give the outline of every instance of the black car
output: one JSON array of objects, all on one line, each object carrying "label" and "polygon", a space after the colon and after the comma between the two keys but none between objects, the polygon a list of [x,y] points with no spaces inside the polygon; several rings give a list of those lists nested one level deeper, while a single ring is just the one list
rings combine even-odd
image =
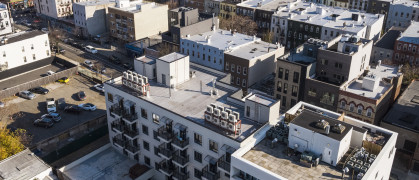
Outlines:
[{"label": "black car", "polygon": [[78,97],[80,101],[84,101],[86,99],[86,95],[84,91],[79,91],[77,94]]},{"label": "black car", "polygon": [[113,55],[109,56],[109,61],[110,61],[116,64],[120,64],[121,62],[118,57],[114,56],[116,55]]},{"label": "black car", "polygon": [[132,70],[133,68],[129,63],[125,63],[121,66],[124,68],[129,69],[127,70]]},{"label": "black car", "polygon": [[42,118],[44,119],[38,119],[33,122],[34,125],[38,127],[43,127],[48,128],[52,127],[54,123],[53,122],[52,120],[47,118]]},{"label": "black car", "polygon": [[41,87],[37,87],[29,89],[30,92],[40,94],[45,94],[49,93],[49,90],[45,88]]},{"label": "black car", "polygon": [[74,113],[79,114],[83,109],[79,107],[76,105],[71,105],[66,107],[65,106],[64,112],[70,113]]}]

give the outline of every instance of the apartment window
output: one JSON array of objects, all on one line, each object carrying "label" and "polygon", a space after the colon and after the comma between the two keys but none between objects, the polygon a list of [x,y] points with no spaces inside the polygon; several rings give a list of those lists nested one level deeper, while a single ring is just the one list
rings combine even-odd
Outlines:
[{"label": "apartment window", "polygon": [[242,82],[242,87],[246,87],[247,84],[246,79],[243,79]]},{"label": "apartment window", "polygon": [[328,65],[328,60],[322,59],[321,60],[321,64],[324,65]]},{"label": "apartment window", "polygon": [[49,55],[49,50],[46,50],[46,55],[49,56],[50,54]]},{"label": "apartment window", "polygon": [[413,46],[412,51],[414,53],[416,53],[417,46]]},{"label": "apartment window", "polygon": [[414,142],[409,140],[405,140],[403,147],[403,149],[408,151],[411,152],[415,152],[415,151],[417,144]]},{"label": "apartment window", "polygon": [[194,160],[198,162],[202,163],[202,154],[196,151],[194,151]]},{"label": "apartment window", "polygon": [[240,74],[241,72],[241,66],[237,65],[237,73]]},{"label": "apartment window", "polygon": [[342,69],[342,64],[341,63],[337,63],[336,61],[335,65],[335,69],[336,68]]},{"label": "apartment window", "polygon": [[33,50],[34,49],[34,45],[32,43],[31,45],[31,49]]},{"label": "apartment window", "polygon": [[316,94],[316,89],[312,88],[309,88],[308,93],[309,96],[315,97],[317,93]]},{"label": "apartment window", "polygon": [[354,111],[355,105],[356,104],[350,103],[350,105],[349,109],[352,113]]},{"label": "apartment window", "polygon": [[316,33],[319,33],[319,27],[316,27]]},{"label": "apartment window", "polygon": [[205,54],[203,54],[203,60],[207,59],[206,58]]},{"label": "apartment window", "polygon": [[368,107],[366,115],[367,117],[371,117],[372,115],[372,110],[373,109],[369,108]]},{"label": "apartment window", "polygon": [[152,113],[152,118],[154,123],[159,124],[159,115]]},{"label": "apartment window", "polygon": [[325,30],[324,33],[324,35],[327,35],[327,30]]},{"label": "apartment window", "polygon": [[201,179],[202,174],[201,171],[195,168],[194,169],[194,177],[199,178],[197,179]]},{"label": "apartment window", "polygon": [[233,64],[231,64],[231,72],[235,72],[235,65]]},{"label": "apartment window", "polygon": [[399,58],[399,54],[397,52],[395,55],[395,59],[398,60]]},{"label": "apartment window", "polygon": [[277,87],[277,91],[280,92],[282,91],[282,82],[278,81]]},{"label": "apartment window", "polygon": [[296,86],[292,86],[292,96],[297,97],[298,91],[298,87]]},{"label": "apartment window", "polygon": [[148,127],[144,125],[142,125],[142,132],[147,135],[148,135]]},{"label": "apartment window", "polygon": [[143,141],[143,148],[148,151],[149,151],[149,143],[145,141]]},{"label": "apartment window", "polygon": [[283,75],[283,68],[279,68],[278,73],[278,78],[281,79],[282,79]]},{"label": "apartment window", "polygon": [[245,67],[243,67],[243,75],[247,75],[247,68]]},{"label": "apartment window", "polygon": [[308,31],[308,25],[305,25],[305,31]]},{"label": "apartment window", "polygon": [[285,71],[285,78],[283,79],[288,80],[289,72],[289,70],[287,68]]},{"label": "apartment window", "polygon": [[362,114],[363,109],[362,105],[358,105],[357,113],[360,114]]},{"label": "apartment window", "polygon": [[240,85],[240,78],[238,76],[236,79],[236,85]]},{"label": "apartment window", "polygon": [[36,57],[34,53],[33,56],[33,60],[36,60]]},{"label": "apartment window", "polygon": [[346,102],[342,100],[341,103],[341,109],[345,109],[346,105]]},{"label": "apartment window", "polygon": [[299,81],[299,73],[298,72],[294,72],[293,78],[293,82],[296,83],[300,82]]},{"label": "apartment window", "polygon": [[225,67],[226,70],[230,69],[229,68],[229,62],[224,63],[226,64]]},{"label": "apartment window", "polygon": [[397,48],[397,50],[401,50],[402,44],[403,43],[398,43]]},{"label": "apartment window", "polygon": [[158,156],[159,157],[161,156],[157,153],[159,153],[159,148],[158,147],[154,147],[154,155]]},{"label": "apartment window", "polygon": [[202,145],[202,136],[200,134],[194,133],[194,142],[197,144]]},{"label": "apartment window", "polygon": [[201,53],[197,52],[197,58],[200,58],[200,54]]},{"label": "apartment window", "polygon": [[286,83],[284,83],[284,87],[283,92],[285,94],[287,94],[287,90],[288,84]]},{"label": "apartment window", "polygon": [[[107,100],[110,102],[113,102],[113,95],[111,93],[107,93],[107,98],[108,96]],[[25,59],[26,59],[26,58],[25,57]]]},{"label": "apartment window", "polygon": [[218,153],[218,143],[212,140],[209,140],[209,150],[214,151],[212,152]]},{"label": "apartment window", "polygon": [[404,44],[403,47],[403,51],[406,51],[407,49],[407,44]]},{"label": "apartment window", "polygon": [[299,33],[299,40],[303,39],[302,38],[302,33]]},{"label": "apartment window", "polygon": [[3,57],[6,57],[6,53],[7,52],[3,51]]},{"label": "apartment window", "polygon": [[160,141],[160,138],[159,140],[157,131],[153,130],[153,137],[155,140]]},{"label": "apartment window", "polygon": [[22,52],[25,52],[25,49],[23,45],[22,48]]},{"label": "apartment window", "polygon": [[27,62],[27,59],[25,55],[23,58],[24,62]]},{"label": "apartment window", "polygon": [[145,109],[141,108],[141,116],[146,119],[148,119],[147,111]]},{"label": "apartment window", "polygon": [[286,96],[283,96],[282,99],[281,106],[285,107],[286,105],[286,99],[287,101]]},{"label": "apartment window", "polygon": [[144,160],[146,165],[149,166],[150,166],[150,158],[146,156],[144,156]]}]

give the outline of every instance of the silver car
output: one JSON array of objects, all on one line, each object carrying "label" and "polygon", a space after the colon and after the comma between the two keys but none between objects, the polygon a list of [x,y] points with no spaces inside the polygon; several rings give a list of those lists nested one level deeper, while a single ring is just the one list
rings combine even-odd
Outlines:
[{"label": "silver car", "polygon": [[25,98],[31,100],[35,98],[36,96],[36,95],[29,91],[21,91],[20,93],[19,91],[19,96],[22,96],[20,97]]},{"label": "silver car", "polygon": [[56,122],[59,122],[61,119],[61,117],[59,113],[48,113],[50,114],[45,114],[41,116],[41,119],[50,119]]}]

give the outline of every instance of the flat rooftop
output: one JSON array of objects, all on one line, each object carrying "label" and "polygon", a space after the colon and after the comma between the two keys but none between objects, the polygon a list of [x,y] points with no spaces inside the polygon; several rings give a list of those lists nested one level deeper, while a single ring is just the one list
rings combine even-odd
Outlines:
[{"label": "flat rooftop", "polygon": [[171,53],[157,59],[168,63],[174,62],[187,56],[177,52],[172,52],[174,53]]},{"label": "flat rooftop", "polygon": [[26,149],[8,158],[1,161],[0,162],[0,179],[4,180],[30,179],[47,170],[52,167],[47,165],[47,164],[35,155],[28,149]]},{"label": "flat rooftop", "polygon": [[94,6],[105,5],[110,4],[108,5],[115,4],[115,0],[96,0],[94,1],[86,1],[75,3],[73,4],[77,4],[83,6]]},{"label": "flat rooftop", "polygon": [[[9,44],[21,41],[32,38],[36,36],[44,35],[47,34],[43,32],[38,30],[33,30],[35,31],[24,31],[16,33],[10,34],[11,35],[1,36],[7,38],[7,43],[5,44]],[[0,46],[2,45],[4,44],[0,44]]]},{"label": "flat rooftop", "polygon": [[260,56],[264,55],[268,53],[276,50],[280,48],[280,47],[274,44],[269,43],[262,41],[255,41],[255,42],[242,46],[239,48],[233,49],[233,50],[229,52],[224,52],[227,54],[242,58],[244,59],[251,60]]},{"label": "flat rooftop", "polygon": [[385,83],[381,80],[382,78],[386,78],[391,79],[398,76],[398,67],[397,67],[386,65],[381,64],[380,66],[371,67],[370,72],[376,76],[379,77],[380,82],[378,87],[372,91],[366,89],[362,89],[363,79],[355,79],[352,81],[348,82],[348,85],[346,89],[342,86],[341,85],[341,90],[366,97],[372,99],[377,100],[381,98],[381,96],[387,92],[392,85],[389,83]]},{"label": "flat rooftop", "polygon": [[419,81],[413,81],[403,93],[389,111],[383,120],[384,122],[398,126],[419,133],[419,108],[418,110],[419,104]]},{"label": "flat rooftop", "polygon": [[140,56],[142,57],[135,58],[134,61],[140,61],[147,64],[155,64],[156,62],[155,58],[150,57],[146,56]]},{"label": "flat rooftop", "polygon": [[384,48],[385,49],[394,50],[394,44],[396,40],[397,39],[398,39],[400,35],[403,30],[394,26],[388,30],[374,45],[376,47]]},{"label": "flat rooftop", "polygon": [[69,169],[64,171],[63,174],[64,174],[71,179],[93,179],[112,180],[116,179],[123,180],[132,180],[129,176],[129,169],[137,163],[136,161],[130,159],[121,153],[120,153],[113,149],[110,145],[107,149],[81,162],[75,166]]},{"label": "flat rooftop", "polygon": [[7,5],[2,3],[0,3],[0,11],[5,10],[7,10]]},{"label": "flat rooftop", "polygon": [[276,102],[277,101],[275,101],[272,99],[265,98],[265,97],[258,94],[254,94],[249,97],[247,98],[252,101],[257,102],[266,106],[270,106]]},{"label": "flat rooftop", "polygon": [[393,5],[400,5],[411,6],[418,7],[419,6],[419,2],[411,0],[393,0],[395,1],[391,1]]},{"label": "flat rooftop", "polygon": [[400,41],[406,42],[414,44],[419,44],[419,22],[412,21],[410,26],[406,29],[398,39]]},{"label": "flat rooftop", "polygon": [[241,3],[237,4],[237,6],[249,8],[265,10],[270,11],[276,11],[277,7],[281,6],[285,6],[288,2],[293,2],[296,0],[262,0],[264,1],[258,0],[248,0]]},{"label": "flat rooftop", "polygon": [[288,179],[293,180],[308,179],[312,180],[327,179],[340,179],[342,174],[341,171],[334,167],[322,162],[316,167],[309,168],[300,164],[298,156],[288,156],[286,151],[288,146],[281,143],[277,143],[277,145],[273,149],[270,145],[272,140],[264,139],[245,154],[242,157],[247,160],[262,167],[267,170]]},{"label": "flat rooftop", "polygon": [[[331,7],[313,3],[300,1],[293,4],[296,4],[290,8],[285,6],[281,8],[273,14],[273,16],[286,17],[290,17],[289,20],[297,21],[320,26],[337,29],[343,31],[347,32],[356,33],[377,22],[382,15],[363,13],[355,10],[351,10],[335,7]],[[353,14],[358,14],[358,22],[352,19]],[[321,14],[317,12],[317,8],[321,8],[324,12]],[[332,16],[337,17],[334,20]]]},{"label": "flat rooftop", "polygon": [[[191,36],[190,37],[182,38],[183,39],[195,42],[199,44],[205,45],[217,48],[220,50],[227,50],[225,49],[229,47],[232,49],[243,46],[244,45],[249,44],[257,40],[260,40],[260,38],[254,38],[254,37],[238,33],[234,33],[234,36],[230,31],[226,30],[218,29],[215,31],[209,31],[204,33]],[[206,38],[210,37],[210,42],[208,43],[206,39]]]},{"label": "flat rooftop", "polygon": [[[206,128],[240,142],[242,141],[263,125],[244,117],[244,109],[228,102],[227,97],[234,92],[223,88],[216,87],[218,94],[217,96],[211,96],[209,92],[212,88],[212,81],[221,79],[225,76],[223,76],[200,69],[194,66],[191,62],[190,70],[196,71],[196,77],[193,78],[179,85],[173,90],[170,93],[168,88],[154,81],[149,81],[150,87],[150,96],[148,97],[139,96],[137,92],[123,85],[122,84],[121,77],[115,79],[115,83],[106,83],[113,87],[132,95],[133,96],[148,102],[154,104],[185,118]],[[226,107],[239,113],[241,118],[241,134],[236,135],[229,133],[220,127],[205,122],[203,117],[207,106],[209,104],[213,103],[218,106]],[[202,92],[200,85],[202,81]]]},{"label": "flat rooftop", "polygon": [[[116,7],[118,6],[111,7],[109,8],[119,9],[117,10],[125,11],[133,13],[137,13],[143,11],[136,6],[148,6],[152,8],[155,8],[160,6],[160,4],[154,2],[150,2],[141,0],[135,0],[133,1],[129,1],[129,6],[127,7]],[[120,0],[122,1],[124,0]]]}]

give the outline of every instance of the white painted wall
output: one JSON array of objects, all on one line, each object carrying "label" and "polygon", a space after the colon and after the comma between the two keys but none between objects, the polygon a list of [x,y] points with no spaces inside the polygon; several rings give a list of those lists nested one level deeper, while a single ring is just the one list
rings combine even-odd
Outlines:
[{"label": "white painted wall", "polygon": [[[200,44],[202,43],[192,41],[187,39],[188,38],[181,38],[180,43],[180,50],[182,54],[189,55],[190,59],[190,61],[207,67],[221,71],[223,71],[224,67],[224,50],[219,49],[211,46]],[[208,54],[210,58],[210,61],[208,61]],[[204,53],[205,55],[205,61],[203,58]],[[208,49],[210,49],[210,53],[209,54]],[[214,63],[214,59],[215,57],[216,61]],[[198,56],[198,52],[199,54],[199,59]]]},{"label": "white painted wall", "polygon": [[163,83],[162,76],[163,78],[162,74],[164,74],[166,78],[165,85],[170,87],[174,86],[175,87],[180,84],[188,80],[189,80],[189,56],[185,56],[187,57],[184,57],[169,63],[165,61],[158,59],[156,60],[157,78],[157,82],[162,83]]},{"label": "white painted wall", "polygon": [[[393,26],[399,27],[406,28],[410,25],[410,21],[412,20],[411,16],[413,12],[413,8],[409,5],[403,4],[394,4],[390,3],[386,26],[386,30],[390,29]],[[403,13],[403,16],[400,15]],[[409,14],[409,16],[406,15]]]},{"label": "white painted wall", "polygon": [[134,59],[134,69],[137,73],[147,77],[148,79],[152,79],[156,78],[153,73],[154,70],[156,70],[156,63],[151,64],[145,63],[142,61],[141,61]]},{"label": "white painted wall", "polygon": [[[370,42],[364,45],[361,45],[357,52],[352,55],[352,58],[350,66],[350,70],[348,78],[348,80],[351,80],[359,76],[369,64],[372,51],[372,49],[373,41],[370,41]],[[365,56],[364,60],[363,62],[363,58]],[[362,65],[362,69],[361,67]]]},{"label": "white painted wall", "polygon": [[[0,19],[0,35],[4,35],[7,34],[12,33],[12,24],[13,20],[9,15],[7,7],[7,5],[3,4],[0,3],[0,15],[1,21]],[[3,29],[1,29],[1,28],[5,28]]]}]

